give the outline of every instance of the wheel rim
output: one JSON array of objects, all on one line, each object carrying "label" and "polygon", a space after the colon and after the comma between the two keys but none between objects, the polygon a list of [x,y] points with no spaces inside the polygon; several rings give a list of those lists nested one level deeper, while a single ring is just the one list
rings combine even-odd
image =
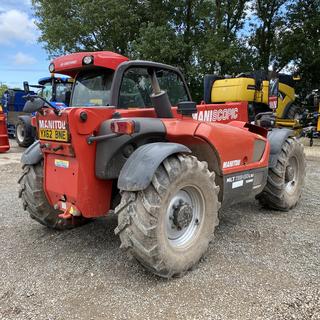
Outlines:
[{"label": "wheel rim", "polygon": [[288,164],[285,171],[285,189],[287,193],[292,194],[294,193],[298,184],[298,171],[299,167],[298,166],[298,162],[296,158],[295,157],[291,157],[289,160]]},{"label": "wheel rim", "polygon": [[22,125],[18,124],[16,129],[16,133],[18,141],[21,142],[24,140],[24,136],[25,134],[24,129]]},{"label": "wheel rim", "polygon": [[166,231],[168,240],[171,246],[176,248],[188,246],[195,238],[198,232],[200,226],[203,220],[203,215],[205,211],[205,204],[203,196],[200,190],[193,186],[188,186],[182,188],[172,197],[166,212]]}]

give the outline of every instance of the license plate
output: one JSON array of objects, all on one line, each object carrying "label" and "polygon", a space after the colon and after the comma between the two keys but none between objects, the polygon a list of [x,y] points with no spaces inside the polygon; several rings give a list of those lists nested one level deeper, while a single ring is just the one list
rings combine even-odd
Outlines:
[{"label": "license plate", "polygon": [[42,140],[42,139],[45,140],[60,141],[67,142],[68,140],[68,131],[63,129],[39,129],[39,139]]}]

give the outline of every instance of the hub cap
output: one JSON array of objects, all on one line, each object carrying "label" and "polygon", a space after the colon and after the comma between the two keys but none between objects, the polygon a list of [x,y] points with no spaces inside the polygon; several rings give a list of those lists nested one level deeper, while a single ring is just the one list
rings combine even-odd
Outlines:
[{"label": "hub cap", "polygon": [[203,219],[204,209],[205,211],[204,200],[201,191],[197,188],[193,186],[188,186],[181,189],[172,197],[166,212],[166,227],[168,242],[174,247],[183,247],[188,245],[195,238]]},{"label": "hub cap", "polygon": [[296,158],[295,157],[291,157],[289,160],[289,162],[286,168],[285,175],[285,188],[287,193],[291,194],[295,192],[298,181],[297,182],[298,177],[297,172],[298,174],[298,162]]},{"label": "hub cap", "polygon": [[25,133],[24,130],[23,126],[19,124],[18,126],[17,124],[17,127],[16,132],[18,141],[20,141],[20,142],[24,140]]}]

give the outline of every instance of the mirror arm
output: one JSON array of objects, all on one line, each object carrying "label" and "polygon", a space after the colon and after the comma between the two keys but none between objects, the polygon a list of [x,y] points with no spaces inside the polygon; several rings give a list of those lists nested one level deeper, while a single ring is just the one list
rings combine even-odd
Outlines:
[{"label": "mirror arm", "polygon": [[36,95],[32,95],[28,94],[25,96],[23,96],[24,99],[28,101],[29,99],[32,103],[36,97],[37,98],[38,98],[45,102],[49,107],[53,109],[56,115],[59,115],[59,110],[57,108],[44,98],[40,96]]}]

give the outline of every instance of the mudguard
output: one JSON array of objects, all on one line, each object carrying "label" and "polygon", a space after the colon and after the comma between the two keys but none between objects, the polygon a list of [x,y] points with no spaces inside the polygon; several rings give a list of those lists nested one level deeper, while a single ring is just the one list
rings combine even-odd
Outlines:
[{"label": "mudguard", "polygon": [[27,115],[21,115],[17,118],[20,119],[26,124],[31,126],[31,116]]},{"label": "mudguard", "polygon": [[[118,178],[122,168],[127,161],[129,157],[124,154],[124,149],[128,146],[132,145],[136,149],[141,146],[153,142],[165,141],[166,130],[162,120],[155,118],[138,118],[134,117],[129,119],[138,123],[139,127],[139,132],[129,135],[122,135],[118,137],[101,141],[97,143],[95,167],[96,176],[100,179],[114,179]],[[109,119],[102,123],[99,130],[99,135],[112,134],[111,125],[113,119]]]},{"label": "mudguard", "polygon": [[21,159],[21,163],[25,165],[33,165],[38,163],[42,160],[43,156],[43,155],[40,148],[40,142],[41,141],[37,140],[32,145],[28,147],[24,153],[22,155]]},{"label": "mudguard", "polygon": [[295,136],[293,130],[282,128],[275,128],[268,132],[268,138],[270,145],[270,147],[269,168],[273,168],[276,164],[280,153],[282,148],[282,146],[286,139],[291,136]]},{"label": "mudguard", "polygon": [[180,153],[191,153],[190,149],[183,145],[175,143],[159,142],[144,145],[135,150],[124,165],[120,173],[118,180],[118,186],[119,190],[134,191],[144,190],[150,183],[155,172],[164,159],[173,154]]}]

